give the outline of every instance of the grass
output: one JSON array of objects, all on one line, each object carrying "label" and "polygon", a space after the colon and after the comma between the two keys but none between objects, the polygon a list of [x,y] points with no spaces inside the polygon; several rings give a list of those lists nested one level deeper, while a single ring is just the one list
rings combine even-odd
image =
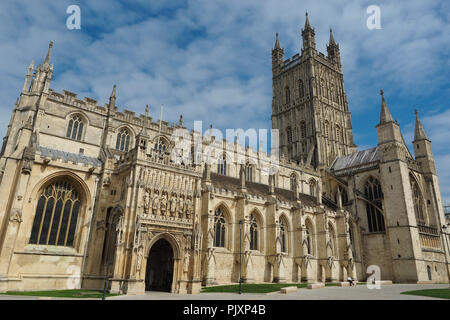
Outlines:
[{"label": "grass", "polygon": [[[306,283],[277,284],[269,283],[263,283],[261,284],[242,284],[242,293],[267,293],[277,291],[284,287],[292,286],[296,286],[299,288],[307,287]],[[206,287],[202,288],[202,292],[230,292],[232,293],[239,292],[239,284],[232,285],[226,285]]]},{"label": "grass", "polygon": [[[286,283],[282,284],[270,283],[262,283],[258,284],[242,284],[242,293],[267,293],[279,291],[281,288],[291,286],[296,286],[299,288],[306,288],[307,284],[305,283]],[[234,284],[232,285],[228,285],[214,286],[206,287],[202,288],[202,293],[219,292],[224,293],[222,292],[229,293],[235,293],[239,292],[239,284]],[[325,283],[325,286],[337,286],[337,283]]]},{"label": "grass", "polygon": [[[96,298],[100,299],[103,295],[102,291],[89,290],[85,290],[81,289],[82,290],[64,290],[42,291],[8,291],[2,294],[6,295],[29,296],[47,297],[66,298]],[[119,294],[109,294],[107,293],[107,297],[116,296]]]},{"label": "grass", "polygon": [[450,299],[450,286],[449,288],[435,289],[427,289],[411,291],[402,292],[401,294],[409,295],[424,296],[437,298]]}]

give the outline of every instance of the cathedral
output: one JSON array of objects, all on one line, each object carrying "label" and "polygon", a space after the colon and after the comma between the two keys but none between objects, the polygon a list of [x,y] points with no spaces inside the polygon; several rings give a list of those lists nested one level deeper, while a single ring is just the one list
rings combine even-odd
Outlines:
[{"label": "cathedral", "polygon": [[315,33],[307,17],[301,34],[303,45],[300,53],[286,60],[277,33],[272,55],[273,93],[271,127],[279,132],[278,155],[244,146],[237,140],[216,139],[211,130],[204,133],[184,128],[182,116],[177,124],[152,119],[148,113],[137,115],[116,105],[116,85],[104,106],[90,98],[80,99],[70,91],[55,92],[51,87],[54,67],[51,63],[52,42],[43,62],[36,67],[31,63],[27,71],[23,88],[13,110],[0,155],[0,291],[75,289],[107,289],[111,293],[137,294],[153,290],[177,293],[198,293],[203,286],[236,283],[317,283],[345,281],[349,276],[365,282],[376,268],[378,280],[390,280],[395,283],[450,283],[449,224],[445,216],[431,144],[415,110],[416,121],[412,153],[409,149],[381,91],[380,117],[376,129],[379,144],[367,150],[359,150],[354,143],[351,116],[345,91],[339,46],[331,32],[326,55],[316,50]]}]

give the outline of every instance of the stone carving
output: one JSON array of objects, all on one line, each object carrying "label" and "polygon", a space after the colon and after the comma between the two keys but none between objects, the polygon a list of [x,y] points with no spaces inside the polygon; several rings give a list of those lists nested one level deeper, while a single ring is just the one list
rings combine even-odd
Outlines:
[{"label": "stone carving", "polygon": [[180,196],[178,200],[178,214],[181,219],[183,217],[184,209],[184,196]]},{"label": "stone carving", "polygon": [[177,203],[177,197],[175,193],[173,193],[169,201],[170,211],[170,216],[175,216],[176,209]]},{"label": "stone carving", "polygon": [[166,214],[167,204],[167,198],[165,193],[164,192],[161,198],[160,207],[161,214],[164,215]]},{"label": "stone carving", "polygon": [[117,241],[117,245],[119,245],[123,243],[123,215],[121,215],[117,224],[116,225]]},{"label": "stone carving", "polygon": [[188,250],[186,250],[184,258],[184,262],[183,269],[184,272],[188,272],[189,268],[190,256],[190,254]]},{"label": "stone carving", "polygon": [[160,205],[158,192],[156,190],[153,196],[152,207],[152,213],[153,215],[157,215],[159,210]]}]

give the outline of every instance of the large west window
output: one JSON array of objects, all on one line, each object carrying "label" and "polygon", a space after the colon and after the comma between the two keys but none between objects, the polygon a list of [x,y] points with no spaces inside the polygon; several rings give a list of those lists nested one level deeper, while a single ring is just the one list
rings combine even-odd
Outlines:
[{"label": "large west window", "polygon": [[73,247],[75,234],[81,203],[79,193],[71,183],[65,180],[59,180],[44,188],[39,196],[33,225],[29,242],[32,244],[53,245]]}]

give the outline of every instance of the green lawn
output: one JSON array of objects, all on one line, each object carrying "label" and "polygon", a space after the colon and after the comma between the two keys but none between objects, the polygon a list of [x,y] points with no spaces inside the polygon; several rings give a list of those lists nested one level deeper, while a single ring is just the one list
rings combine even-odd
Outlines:
[{"label": "green lawn", "polygon": [[[242,284],[242,293],[266,293],[279,291],[281,288],[291,286],[296,286],[299,288],[306,288],[307,284],[305,283],[286,283],[282,284],[270,283],[262,283],[258,284]],[[226,285],[206,287],[202,288],[202,293],[217,292],[224,292],[235,293],[239,292],[239,284],[234,284],[232,285]],[[326,283],[325,286],[336,286],[336,283]]]},{"label": "green lawn", "polygon": [[449,288],[435,289],[427,289],[411,291],[403,292],[401,294],[409,295],[424,296],[437,298],[450,299],[450,286]]},{"label": "green lawn", "polygon": [[[65,290],[43,291],[8,291],[2,294],[6,295],[29,296],[49,297],[64,298],[102,298],[104,292],[92,290],[84,290]],[[117,296],[117,294],[108,294],[107,292],[107,297],[113,296]]]}]

